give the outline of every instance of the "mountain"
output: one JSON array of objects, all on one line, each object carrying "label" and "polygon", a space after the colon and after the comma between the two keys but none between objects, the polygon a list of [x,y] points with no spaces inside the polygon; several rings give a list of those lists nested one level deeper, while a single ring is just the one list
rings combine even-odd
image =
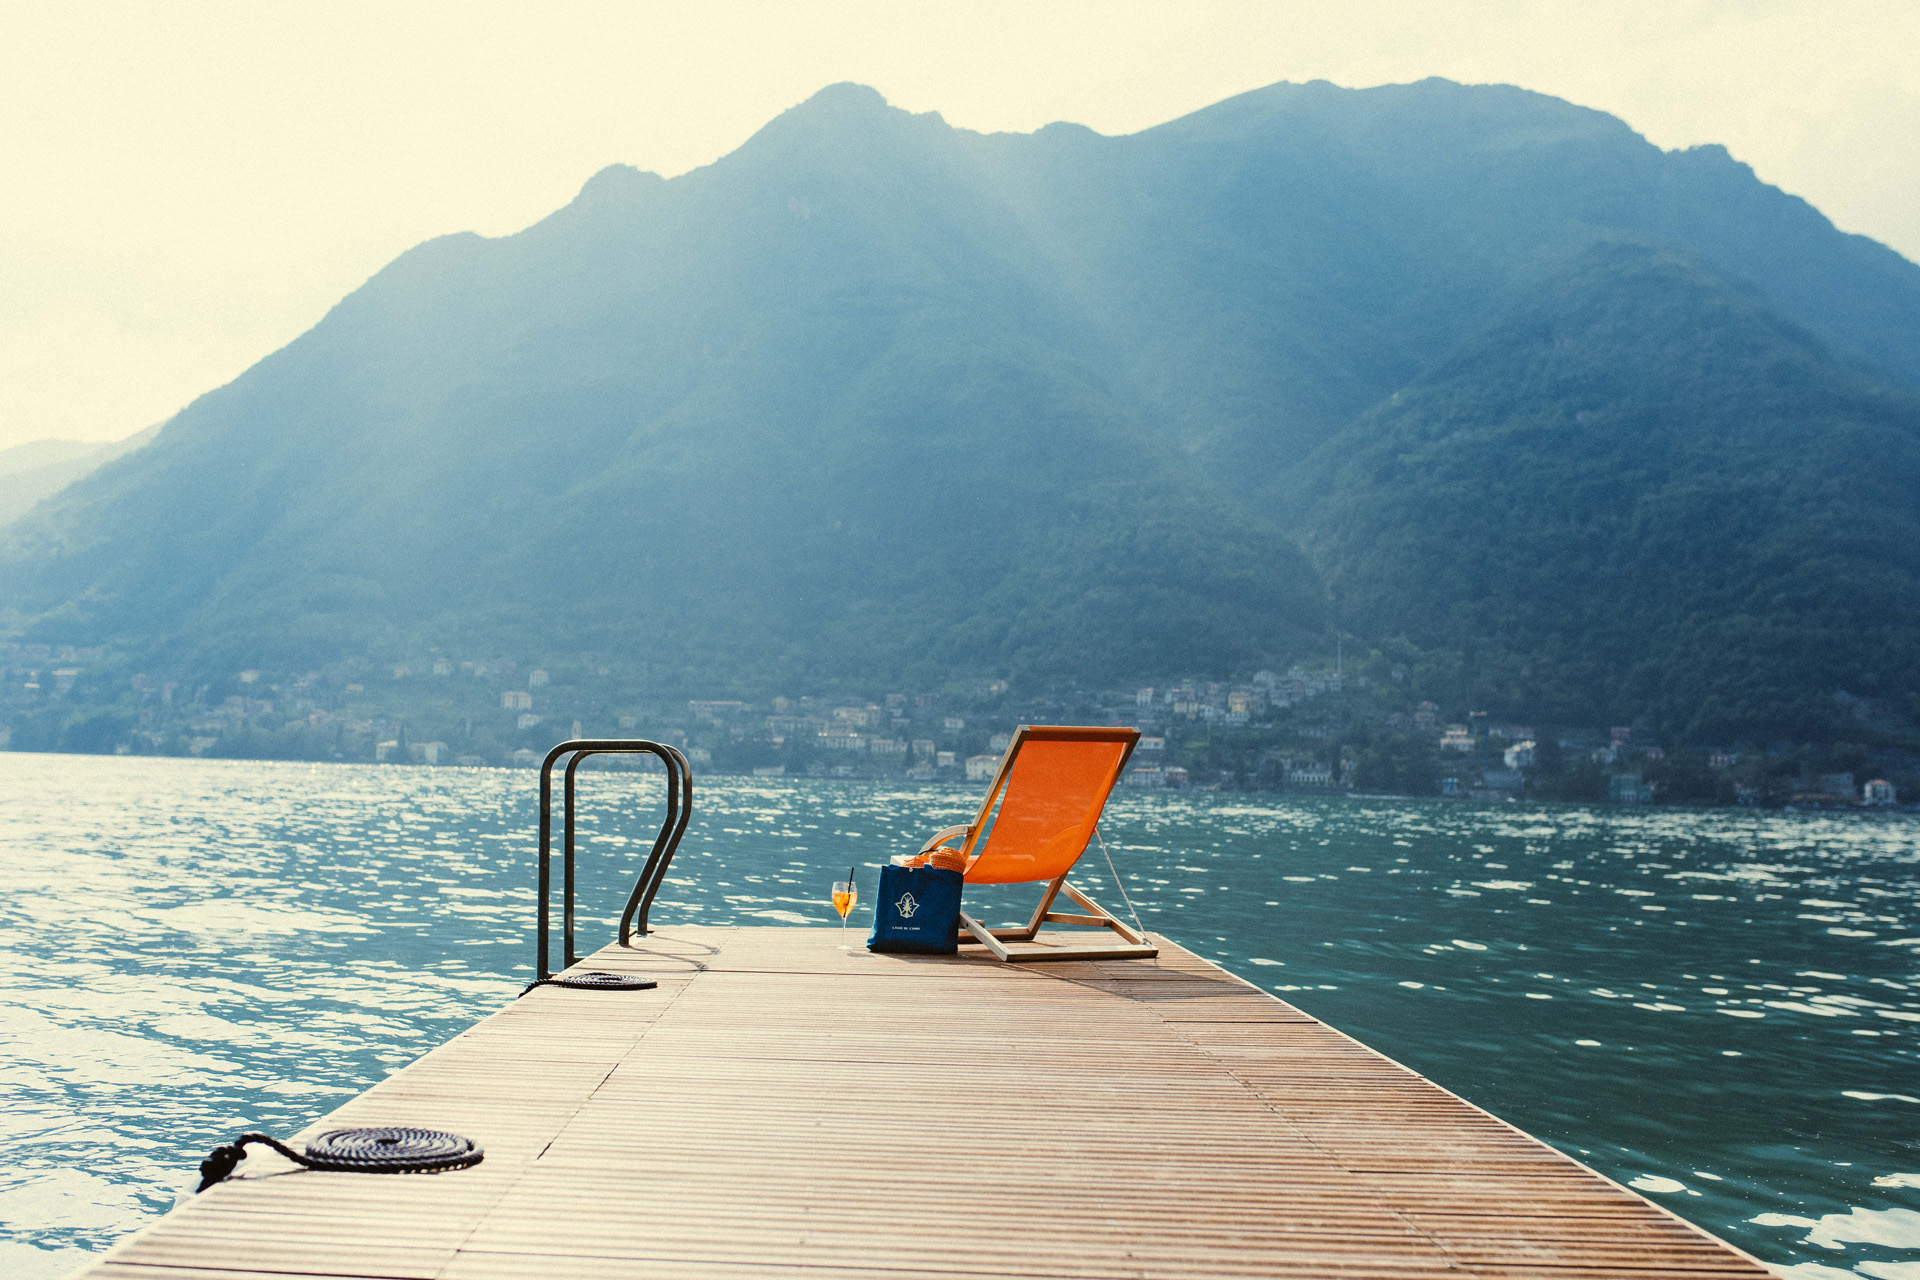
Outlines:
[{"label": "mountain", "polygon": [[1158,417],[1250,496],[1271,501],[1298,455],[1420,373],[1505,308],[1517,291],[1595,243],[1621,238],[1684,245],[1710,264],[1760,287],[1773,307],[1819,334],[1845,356],[1909,386],[1920,387],[1920,268],[1877,242],[1840,233],[1812,206],[1763,183],[1718,145],[1664,153],[1612,116],[1509,86],[1462,86],[1438,79],[1354,92],[1320,82],[1260,89],[1128,138],[1103,138],[1070,126],[1051,126],[1032,136],[977,139],[1017,208],[1120,343]]},{"label": "mountain", "polygon": [[1597,247],[1525,292],[1502,316],[1435,367],[1320,446],[1301,479],[1313,492],[1308,539],[1351,627],[1472,654],[1479,700],[1571,723],[1595,723],[1622,706],[1697,743],[1750,734],[1797,739],[1822,736],[1842,718],[1831,695],[1906,698],[1920,647],[1920,396],[1861,375],[1806,329],[1773,313],[1753,288],[1675,250],[1624,244]]},{"label": "mountain", "polygon": [[32,509],[34,505],[106,463],[149,442],[158,433],[161,423],[121,440],[102,443],[45,438],[0,450],[0,526],[8,523]]},{"label": "mountain", "polygon": [[[416,652],[594,653],[688,692],[997,673],[1101,683],[1187,672],[1226,675],[1314,652],[1334,627],[1467,653],[1469,687],[1575,714],[1764,730],[1841,691],[1903,699],[1917,677],[1826,647],[1838,601],[1897,638],[1917,621],[1904,581],[1914,493],[1904,463],[1920,366],[1920,269],[1758,180],[1719,148],[1662,153],[1614,118],[1522,90],[1427,81],[1366,91],[1278,84],[1127,138],[1056,124],[1029,135],[978,135],[888,107],[870,88],[836,85],[774,120],[731,156],[671,181],[616,165],[545,221],[511,237],[445,236],[402,255],[296,341],[177,415],[150,446],[100,469],[0,533],[0,597],[14,635],[144,653],[182,670],[287,669]],[[1721,546],[1753,526],[1707,519],[1692,542],[1649,531],[1697,484],[1706,511],[1788,478],[1761,543]],[[1524,490],[1515,518],[1567,519],[1604,493],[1608,518],[1544,539],[1488,514],[1480,493]],[[1848,440],[1893,459],[1883,471],[1850,461],[1813,485],[1803,457],[1846,453]],[[1738,566],[1738,586],[1653,582],[1702,558]],[[1542,431],[1564,409],[1593,443],[1585,471]],[[1710,686],[1687,663],[1707,651],[1740,664]],[[1480,568],[1517,557],[1530,567],[1507,590]],[[1683,464],[1642,464],[1634,431]],[[1586,352],[1581,361],[1543,358],[1563,338]]]},{"label": "mountain", "polygon": [[1322,599],[1301,556],[1273,525],[1223,500],[1197,467],[1128,410],[1071,309],[1007,240],[1018,230],[968,183],[972,172],[952,130],[887,109],[870,91],[839,91],[770,126],[736,157],[671,185],[621,168],[599,175],[567,209],[515,238],[446,237],[404,255],[294,344],[183,412],[149,451],[105,470],[13,535],[16,597],[41,610],[40,633],[130,644],[164,636],[188,662],[317,666],[357,648],[484,640],[512,652],[634,651],[695,683],[749,674],[802,681],[913,669],[1115,670],[1259,662],[1325,627]]},{"label": "mountain", "polygon": [[32,472],[44,467],[66,463],[90,455],[97,446],[87,442],[49,438],[26,442],[0,450],[0,479]]}]

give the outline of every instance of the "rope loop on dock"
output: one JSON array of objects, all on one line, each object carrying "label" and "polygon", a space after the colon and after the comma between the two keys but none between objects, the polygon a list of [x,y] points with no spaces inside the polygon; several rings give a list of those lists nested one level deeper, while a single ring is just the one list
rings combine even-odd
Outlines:
[{"label": "rope loop on dock", "polygon": [[196,1194],[228,1178],[246,1156],[246,1145],[265,1145],[295,1163],[313,1170],[389,1174],[434,1172],[471,1167],[481,1162],[485,1153],[478,1143],[462,1136],[441,1131],[401,1127],[330,1130],[315,1137],[302,1153],[264,1133],[245,1133],[234,1142],[216,1147],[200,1165],[201,1181]]},{"label": "rope loop on dock", "polygon": [[250,1144],[266,1144],[297,1163],[305,1164],[305,1157],[266,1134],[246,1133],[233,1143],[216,1146],[200,1164],[201,1181],[196,1190],[196,1194],[226,1179],[246,1156],[245,1147]]},{"label": "rope loop on dock", "polygon": [[628,991],[651,990],[658,988],[657,980],[628,973],[601,971],[566,970],[556,975],[537,979],[522,990],[522,996],[539,987],[553,986],[571,989],[603,991]]}]

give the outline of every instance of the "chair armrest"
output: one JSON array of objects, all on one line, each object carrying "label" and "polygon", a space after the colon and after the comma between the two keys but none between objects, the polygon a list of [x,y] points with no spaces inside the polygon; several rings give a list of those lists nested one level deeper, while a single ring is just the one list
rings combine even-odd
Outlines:
[{"label": "chair armrest", "polygon": [[941,830],[927,840],[917,852],[922,854],[930,852],[948,840],[957,837],[963,838],[972,831],[972,824],[965,824]]}]

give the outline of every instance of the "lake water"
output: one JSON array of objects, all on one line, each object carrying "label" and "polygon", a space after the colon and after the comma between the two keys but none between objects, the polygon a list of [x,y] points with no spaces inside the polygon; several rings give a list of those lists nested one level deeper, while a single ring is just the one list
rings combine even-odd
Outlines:
[{"label": "lake water", "polygon": [[[1856,1275],[1911,1280],[1920,1270],[1920,823],[1897,816],[1670,811],[1120,792],[1102,826],[1110,853],[1145,922],[1803,1279]],[[208,1148],[248,1128],[287,1133],[514,997],[529,978],[536,774],[521,772],[0,754],[0,1265],[16,1280],[59,1275],[166,1208]],[[876,867],[935,828],[971,817],[976,791],[942,786],[700,780],[694,819],[653,922],[830,924],[825,891],[853,862],[870,900]],[[584,950],[604,942],[657,823],[659,777],[606,773],[582,776]],[[1118,910],[1097,846],[1076,878]]]}]

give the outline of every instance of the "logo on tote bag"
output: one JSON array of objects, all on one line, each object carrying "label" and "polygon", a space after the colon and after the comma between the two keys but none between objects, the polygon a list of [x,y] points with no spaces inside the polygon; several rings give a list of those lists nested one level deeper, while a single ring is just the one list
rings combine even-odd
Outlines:
[{"label": "logo on tote bag", "polygon": [[902,919],[911,919],[919,908],[919,904],[910,892],[904,892],[895,904],[895,908]]}]

